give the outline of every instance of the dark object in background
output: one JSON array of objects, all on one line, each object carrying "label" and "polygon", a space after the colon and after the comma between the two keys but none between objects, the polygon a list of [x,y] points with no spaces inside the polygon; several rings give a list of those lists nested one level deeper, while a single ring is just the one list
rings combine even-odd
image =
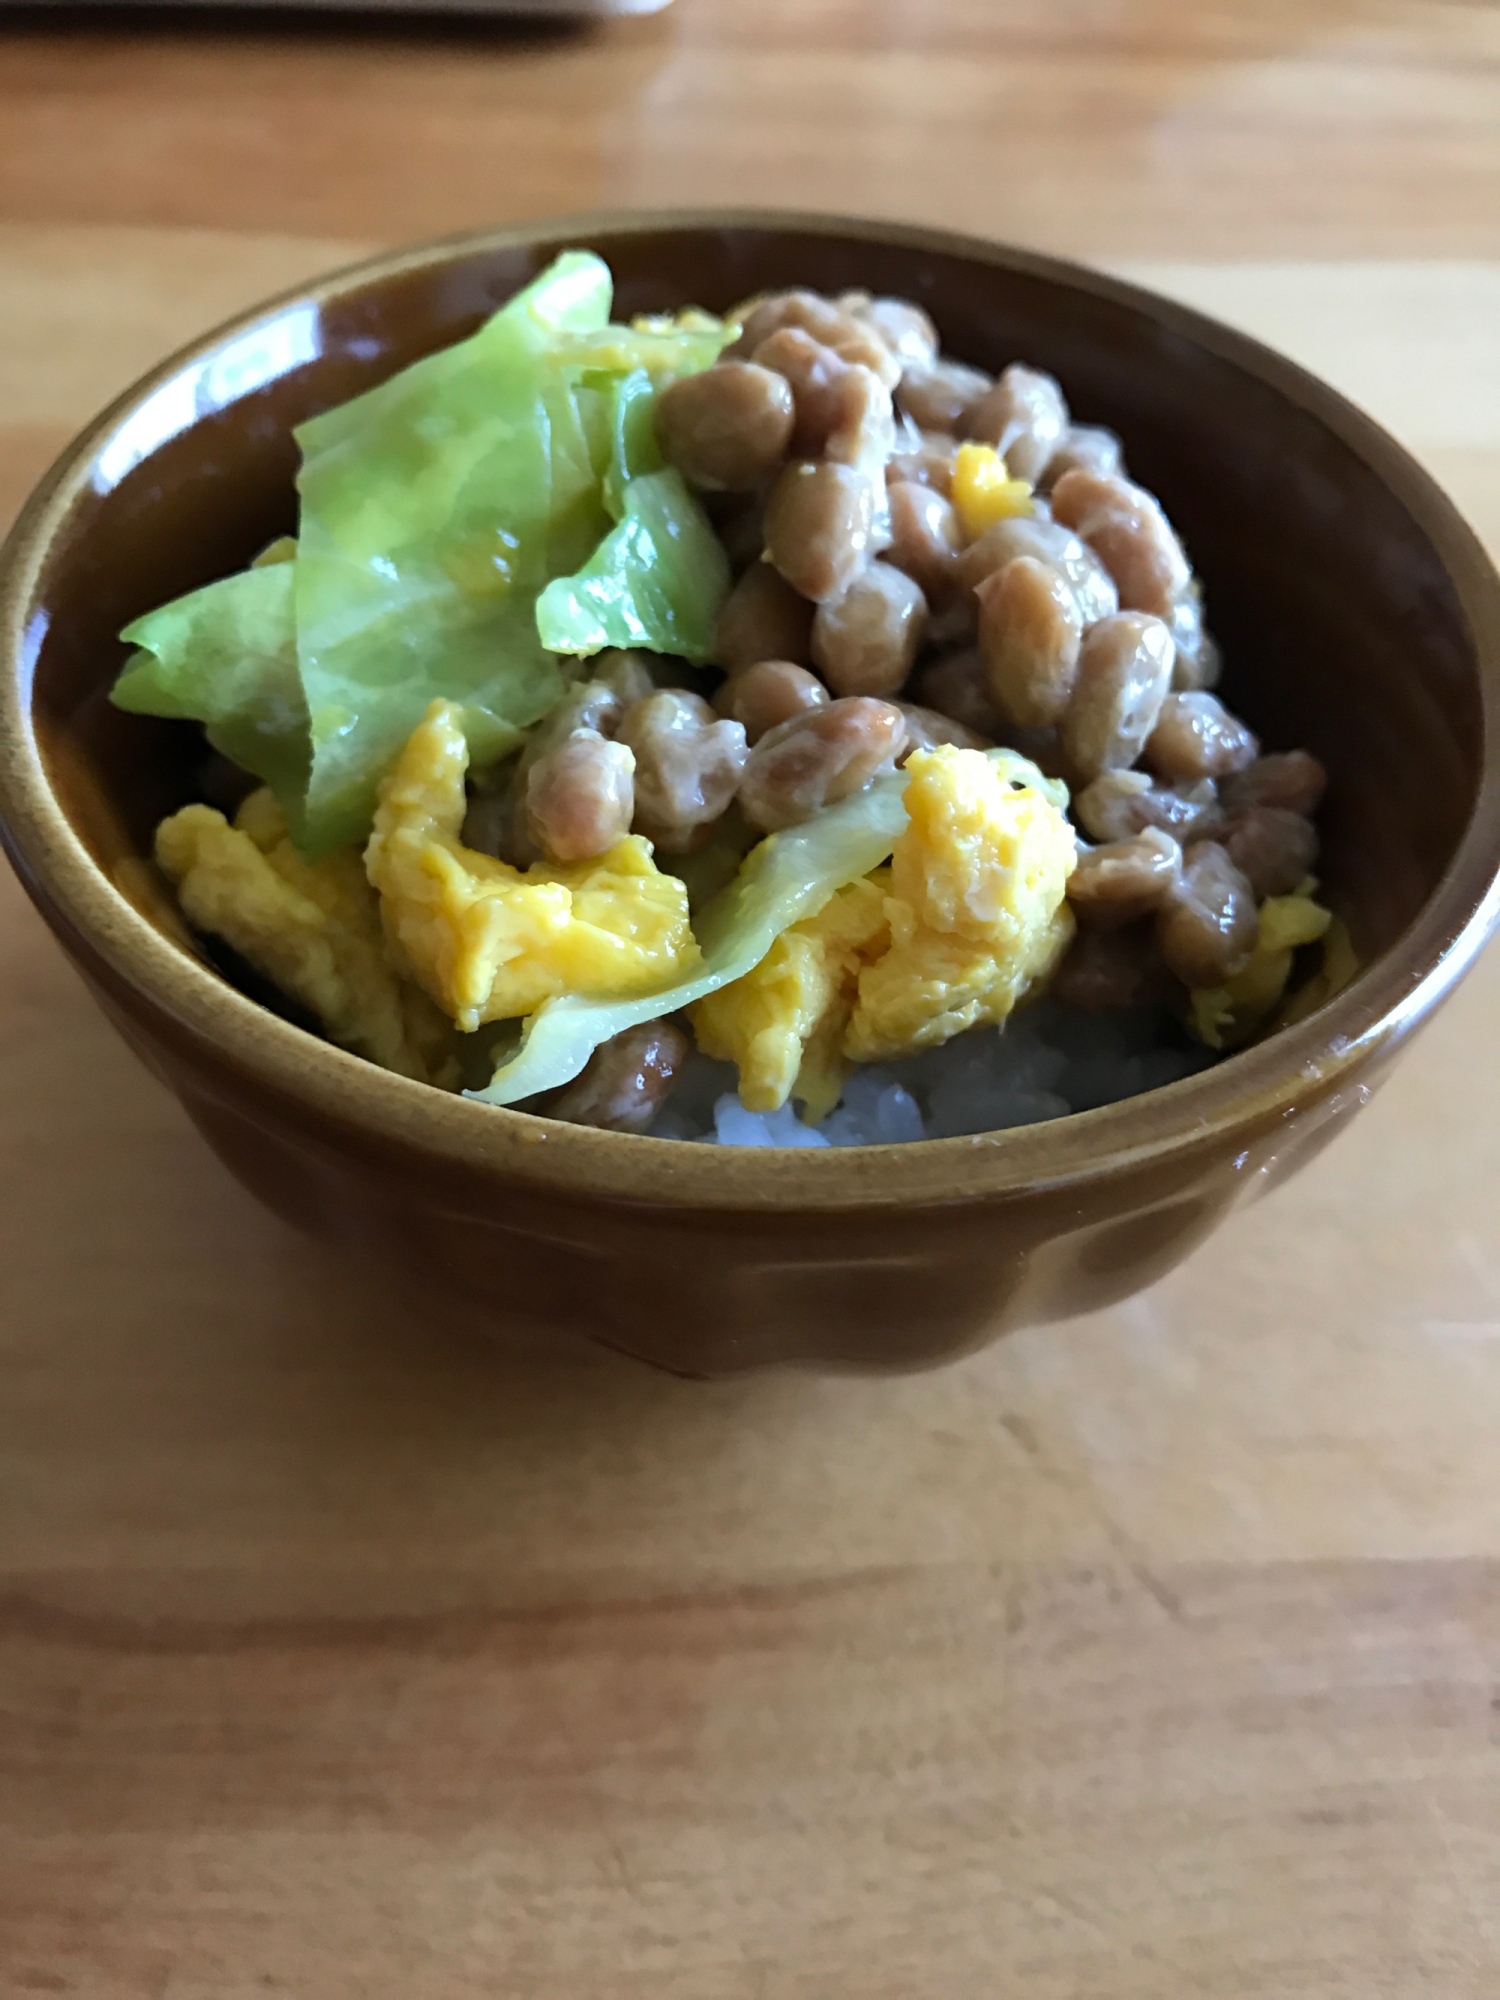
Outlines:
[{"label": "dark object in background", "polygon": [[[100,13],[135,13],[168,7],[234,13],[271,12],[305,14],[325,12],[395,15],[433,14],[494,17],[542,26],[662,12],[672,0],[235,0],[226,8],[223,0],[150,0],[150,9],[144,9],[133,0],[68,0],[69,7],[81,6]],[[0,18],[6,10],[57,11],[56,0],[0,0]]]}]

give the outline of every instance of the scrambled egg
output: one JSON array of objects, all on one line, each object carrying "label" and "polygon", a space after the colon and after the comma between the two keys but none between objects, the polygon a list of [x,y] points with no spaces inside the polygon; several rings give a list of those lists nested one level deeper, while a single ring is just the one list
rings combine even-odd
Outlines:
[{"label": "scrambled egg", "polygon": [[176,887],[183,912],[198,929],[221,937],[267,978],[317,1016],[332,1040],[400,1074],[455,1089],[458,1078],[450,1047],[451,1029],[424,995],[399,977],[386,949],[377,902],[354,852],[343,852],[310,864],[293,847],[282,812],[267,789],[247,797],[232,827],[221,813],[203,805],[190,805],[161,823],[155,838],[156,860]]},{"label": "scrambled egg", "polygon": [[1277,1030],[1305,1019],[1347,986],[1363,968],[1346,924],[1334,915],[1322,937],[1322,961],[1319,968],[1279,1009],[1270,1025]]},{"label": "scrambled egg", "polygon": [[1001,520],[1032,514],[1032,487],[1024,481],[1010,478],[1003,458],[994,447],[970,441],[959,446],[954,467],[952,500],[966,538],[972,541]]},{"label": "scrambled egg", "polygon": [[1076,839],[1065,814],[1033,787],[1021,784],[979,751],[943,746],[911,757],[904,801],[910,819],[895,846],[886,909],[891,931],[890,949],[860,974],[857,1003],[844,1040],[845,1053],[854,1061],[884,1060],[945,1042],[970,1026],[1001,1023],[1028,992],[1051,975],[1073,935],[1073,921],[1065,902],[1065,885],[1076,864]]},{"label": "scrambled egg", "polygon": [[[321,1020],[330,1038],[402,1074],[457,1087],[452,1031],[525,1015],[556,994],[625,998],[671,986],[698,966],[684,883],[655,869],[649,842],[629,835],[596,862],[521,870],[461,845],[467,751],[455,706],[436,701],[385,781],[363,867],[352,849],[311,863],[298,854],[270,791],[253,793],[232,826],[211,807],[190,805],[158,828],[156,854],[192,924],[217,935]],[[999,1022],[1051,972],[1072,934],[1063,890],[1076,858],[1073,833],[1059,808],[981,753],[943,745],[909,760],[904,800],[909,818],[888,865],[836,891],[816,913],[781,933],[758,967],[690,1009],[700,1048],[737,1063],[746,1106],[770,1112],[794,1095],[820,1118],[836,1104],[850,1063],[907,1055],[983,1022]]]},{"label": "scrambled egg", "polygon": [[740,1097],[748,1109],[775,1111],[794,1093],[817,1120],[837,1103],[847,1066],[841,1052],[842,1037],[854,1004],[860,971],[890,940],[884,899],[890,871],[883,869],[836,892],[817,914],[779,934],[765,958],[749,973],[688,1009],[698,1047],[708,1055],[737,1062]]},{"label": "scrambled egg", "polygon": [[742,1099],[751,1110],[773,1111],[795,1094],[819,1117],[837,1101],[847,1063],[890,1059],[945,1042],[968,1027],[1001,1021],[1054,970],[1074,932],[1064,890],[1076,861],[1076,840],[1064,813],[1032,787],[1020,785],[981,752],[943,746],[910,758],[905,796],[909,823],[895,844],[891,865],[837,893],[819,913],[782,934],[758,968],[690,1010],[700,1048],[739,1065]]},{"label": "scrambled egg", "polygon": [[[1295,949],[1328,936],[1334,923],[1330,912],[1311,899],[1316,885],[1309,880],[1295,894],[1267,898],[1260,907],[1258,939],[1253,955],[1242,971],[1218,988],[1193,990],[1189,996],[1189,1027],[1207,1046],[1221,1051],[1245,1044],[1278,1007],[1290,977]],[[1325,970],[1319,977],[1328,985],[1313,1004],[1319,1004],[1351,976],[1356,964],[1340,977],[1341,963],[1335,965],[1330,975],[1329,954],[1325,947]],[[1339,924],[1335,947],[1352,961],[1347,932]]]},{"label": "scrambled egg", "polygon": [[629,835],[598,860],[568,865],[538,864],[523,872],[461,844],[467,750],[455,705],[437,700],[410,738],[382,789],[365,863],[397,961],[465,1032],[486,1022],[528,1015],[549,998],[567,993],[619,999],[653,991],[683,978],[698,959],[683,882],[656,869],[649,841]]}]

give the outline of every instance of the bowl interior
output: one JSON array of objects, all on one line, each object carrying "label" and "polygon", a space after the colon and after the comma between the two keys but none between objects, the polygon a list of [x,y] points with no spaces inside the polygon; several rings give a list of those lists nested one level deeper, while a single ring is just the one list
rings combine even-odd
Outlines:
[{"label": "bowl interior", "polygon": [[1163,499],[1205,584],[1210,623],[1228,658],[1224,694],[1273,748],[1310,747],[1331,771],[1322,879],[1367,960],[1393,945],[1451,862],[1480,790],[1484,723],[1477,644],[1421,510],[1419,479],[1400,452],[1318,385],[1237,336],[1126,288],[1035,259],[904,236],[804,226],[669,227],[644,223],[569,232],[527,243],[505,237],[450,246],[338,279],[202,345],[99,433],[89,472],[52,544],[28,631],[36,733],[61,803],[102,869],[117,881],[147,853],[156,820],[197,793],[203,751],[195,729],[118,714],[105,698],[126,652],[115,635],[135,615],[245,563],[270,538],[295,528],[293,426],[469,331],[567,243],[589,242],[611,261],[621,315],[695,302],[716,310],[769,286],[860,287],[920,299],[934,315],[951,354],[993,369],[1020,357],[1058,375],[1077,417],[1119,430],[1133,474]]}]

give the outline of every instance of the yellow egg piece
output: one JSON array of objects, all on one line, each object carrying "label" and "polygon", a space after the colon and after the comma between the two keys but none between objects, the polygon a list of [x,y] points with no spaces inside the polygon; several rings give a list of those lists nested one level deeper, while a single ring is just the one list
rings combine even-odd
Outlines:
[{"label": "yellow egg piece", "polygon": [[1076,862],[1076,838],[1063,810],[981,752],[944,746],[911,757],[905,799],[909,823],[895,844],[885,908],[890,930],[889,948],[859,973],[856,1004],[844,1039],[844,1054],[855,1062],[889,1060],[945,1041],[972,1026],[1001,1023],[1019,1002],[1049,978],[1074,934],[1064,889]]},{"label": "yellow egg piece", "polygon": [[979,752],[944,746],[909,759],[904,799],[909,823],[894,845],[892,864],[838,891],[818,912],[782,933],[758,967],[689,1010],[700,1049],[738,1065],[741,1099],[749,1109],[768,1113],[795,1096],[816,1121],[836,1104],[851,1062],[892,1059],[944,1041],[969,1026],[999,1021],[1051,974],[1073,934],[1064,888],[1076,860],[1076,842],[1063,810],[1034,786],[1013,780],[1010,769]]},{"label": "yellow egg piece", "polygon": [[1217,988],[1193,990],[1189,996],[1189,1027],[1209,1047],[1222,1051],[1243,1045],[1274,1012],[1282,1000],[1291,973],[1295,949],[1323,938],[1333,922],[1330,912],[1315,902],[1309,893],[1267,898],[1260,907],[1257,944],[1250,960],[1238,974]]},{"label": "yellow egg piece", "polygon": [[953,473],[952,498],[965,538],[972,541],[1000,521],[1032,514],[1032,488],[1026,481],[1010,478],[1003,457],[994,447],[969,441],[959,445]]},{"label": "yellow egg piece", "polygon": [[1363,968],[1347,926],[1339,917],[1333,916],[1322,938],[1321,964],[1316,972],[1286,999],[1271,1021],[1270,1027],[1277,1030],[1305,1019],[1346,987]]},{"label": "yellow egg piece", "polygon": [[451,1029],[425,995],[399,976],[386,946],[376,898],[353,849],[308,862],[293,845],[281,810],[268,789],[249,795],[231,826],[222,813],[203,805],[190,805],[161,823],[154,840],[157,863],[175,885],[183,912],[197,929],[220,937],[277,987],[317,1017],[332,1040],[399,1074],[457,1088]]},{"label": "yellow egg piece", "polygon": [[566,865],[538,864],[524,871],[464,846],[460,836],[465,810],[466,746],[456,705],[436,700],[407,743],[383,786],[364,863],[398,962],[464,1031],[531,1013],[546,1000],[565,994],[624,999],[683,979],[698,958],[683,883],[655,868],[650,842],[629,835],[598,860]]},{"label": "yellow egg piece", "polygon": [[883,947],[888,934],[883,900],[888,871],[879,871],[836,892],[818,913],[781,933],[754,970],[695,1004],[688,1010],[698,1045],[705,1053],[738,1065],[740,1097],[748,1109],[765,1112],[777,1110],[794,1094],[817,1120],[838,1101],[847,1067],[840,1048],[863,964]]}]

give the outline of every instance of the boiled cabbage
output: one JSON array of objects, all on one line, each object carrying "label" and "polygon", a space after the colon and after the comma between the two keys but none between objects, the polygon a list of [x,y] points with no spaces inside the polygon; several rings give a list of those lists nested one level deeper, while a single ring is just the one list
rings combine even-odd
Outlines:
[{"label": "boiled cabbage", "polygon": [[466,340],[417,362],[375,389],[299,427],[301,521],[291,560],[223,580],[140,619],[124,635],[141,648],[116,688],[122,708],[201,721],[219,749],[272,786],[304,851],[316,857],[368,833],[378,782],[435,698],[459,705],[473,765],[494,761],[554,705],[566,673],[537,628],[538,599],[551,578],[566,578],[571,611],[559,651],[595,650],[576,641],[582,622],[611,642],[702,656],[725,583],[722,552],[695,500],[661,464],[651,413],[658,386],[711,363],[731,330],[702,313],[628,327],[609,324],[612,278],[599,257],[578,250],[566,254]]},{"label": "boiled cabbage", "polygon": [[301,520],[295,578],[297,648],[311,722],[313,754],[305,823],[312,846],[325,849],[358,837],[369,827],[379,778],[436,697],[461,704],[473,762],[482,765],[505,750],[559,699],[564,680],[537,637],[534,604],[549,576],[577,562],[608,528],[586,429],[566,373],[547,366],[547,345],[558,333],[591,331],[607,323],[612,285],[607,267],[589,252],[565,255],[467,340],[416,363],[379,387],[299,427]]},{"label": "boiled cabbage", "polygon": [[298,823],[312,759],[308,714],[297,664],[292,612],[292,565],[284,561],[234,574],[161,607],[125,627],[121,638],[140,649],[122,671],[111,696],[117,706],[129,712],[202,723],[212,747],[270,786],[291,825]]},{"label": "boiled cabbage", "polygon": [[555,653],[589,655],[610,647],[645,649],[703,663],[711,656],[717,616],[732,580],[726,554],[703,510],[678,471],[670,469],[632,480],[623,491],[624,517],[577,574],[554,581],[543,592],[537,606],[537,624],[543,643]]},{"label": "boiled cabbage", "polygon": [[536,610],[541,641],[556,654],[590,655],[609,647],[646,649],[704,663],[711,655],[718,613],[732,581],[727,556],[703,508],[678,472],[664,467],[653,424],[656,384],[644,366],[624,377],[615,387],[610,462],[603,479],[602,498],[617,525],[601,542],[578,573],[552,581],[542,593]]}]

